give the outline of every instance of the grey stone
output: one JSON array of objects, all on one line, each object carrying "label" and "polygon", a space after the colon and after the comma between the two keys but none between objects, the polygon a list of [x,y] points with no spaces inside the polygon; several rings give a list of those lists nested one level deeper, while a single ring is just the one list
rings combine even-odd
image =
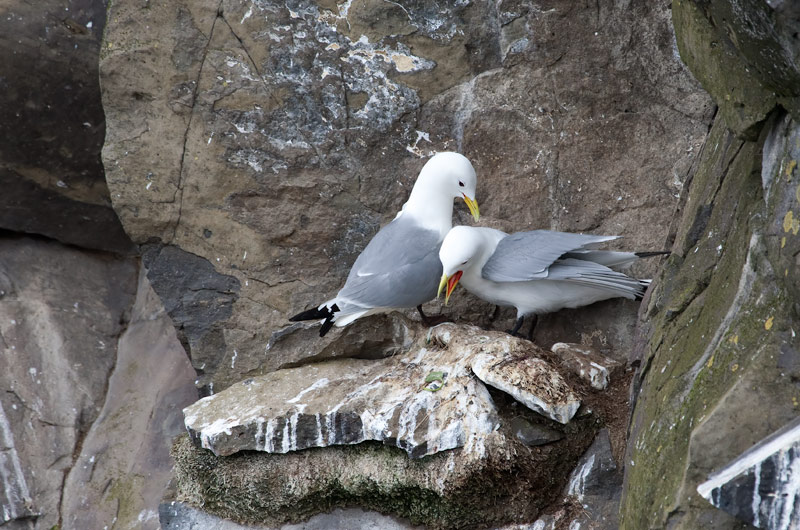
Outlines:
[{"label": "grey stone", "polygon": [[800,419],[797,419],[767,438],[760,442],[723,468],[709,477],[707,481],[697,486],[698,493],[715,506],[756,527],[774,530],[788,530],[800,526]]},{"label": "grey stone", "polygon": [[593,443],[582,457],[570,477],[566,491],[567,495],[573,496],[588,510],[587,497],[600,497],[607,500],[616,499],[618,502],[622,483],[622,478],[612,454],[611,445],[608,430],[602,428],[597,435]]},{"label": "grey stone", "polygon": [[174,501],[160,505],[159,512],[162,530],[307,530],[350,529],[401,530],[420,530],[424,527],[414,526],[400,521],[394,518],[374,512],[369,512],[355,508],[334,510],[329,513],[316,515],[301,523],[295,524],[286,524],[274,527],[243,525],[205,513],[184,503]]},{"label": "grey stone", "polygon": [[588,530],[615,530],[619,528],[619,519],[618,515],[623,482],[622,475],[613,457],[608,430],[601,428],[592,444],[580,460],[570,476],[564,495],[575,500],[582,509],[570,517],[570,527]]},{"label": "grey stone", "polygon": [[127,326],[118,341],[116,361],[99,415],[83,439],[79,454],[64,484],[62,507],[62,525],[66,528],[101,528],[111,522],[141,529],[158,528],[158,508],[172,473],[172,464],[169,454],[172,439],[183,431],[180,410],[196,399],[195,374],[161,303],[141,270],[136,298]]},{"label": "grey stone", "polygon": [[471,367],[476,376],[485,383],[507,393],[530,409],[562,424],[568,423],[580,406],[579,398],[567,384],[565,380],[544,360],[527,356],[523,357],[498,355],[498,350],[480,353],[471,362]]},{"label": "grey stone", "polygon": [[4,483],[1,519],[9,528],[48,529],[60,524],[64,528],[102,528],[116,518],[117,524],[144,529],[157,529],[157,508],[170,474],[169,448],[171,439],[182,430],[180,408],[195,399],[194,374],[164,309],[140,272],[136,260],[98,252],[86,252],[54,242],[24,237],[0,239],[0,268],[5,293],[0,299],[0,461]]},{"label": "grey stone", "polygon": [[559,342],[551,346],[551,351],[563,359],[563,364],[597,390],[605,390],[609,383],[611,375],[615,370],[621,367],[620,363],[604,356],[592,348],[581,344],[570,344]]},{"label": "grey stone", "polygon": [[[230,316],[241,287],[236,277],[218,273],[212,263],[201,257],[188,253],[177,247],[148,244],[142,246],[142,261],[147,270],[148,279],[161,299],[178,332],[178,337],[189,351],[202,352],[212,350],[225,351],[224,328],[222,324]],[[212,356],[194,355],[192,359],[193,365],[199,376],[198,384],[203,395],[213,393],[213,384],[203,374],[217,371],[217,365],[227,359],[217,355]]]},{"label": "grey stone", "polygon": [[527,446],[536,446],[554,442],[561,439],[565,436],[554,429],[537,424],[532,423],[524,418],[516,417],[511,421],[511,428],[516,438],[521,442]]},{"label": "grey stone", "polygon": [[[466,459],[483,458],[489,440],[499,436],[497,410],[489,393],[481,381],[507,392],[533,410],[563,423],[568,422],[581,403],[557,371],[535,355],[535,349],[526,341],[502,333],[486,332],[474,327],[441,324],[418,338],[405,353],[381,360],[340,359],[276,371],[264,376],[249,378],[217,394],[203,398],[184,410],[186,428],[198,445],[223,456],[244,450],[284,453],[314,447],[357,443],[372,440],[399,447],[415,459],[462,446]],[[429,374],[441,374],[442,388],[430,390],[426,385]]]},{"label": "grey stone", "polygon": [[10,483],[9,513],[1,514],[5,521],[37,513],[36,528],[51,528],[66,514],[62,486],[75,467],[80,443],[101,411],[109,378],[114,370],[118,337],[124,330],[128,312],[136,294],[136,261],[99,253],[88,253],[53,242],[21,237],[0,239],[0,270],[12,288],[0,300],[0,403],[5,416],[3,423],[3,446]]}]

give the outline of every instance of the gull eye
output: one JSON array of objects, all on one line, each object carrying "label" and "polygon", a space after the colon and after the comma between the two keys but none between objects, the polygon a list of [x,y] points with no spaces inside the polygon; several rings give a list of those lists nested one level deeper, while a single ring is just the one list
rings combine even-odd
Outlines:
[{"label": "gull eye", "polygon": [[466,260],[461,263],[463,265],[464,265],[470,260]]},{"label": "gull eye", "polygon": [[464,187],[465,186],[463,182],[461,181],[458,182],[458,183],[460,187]]}]

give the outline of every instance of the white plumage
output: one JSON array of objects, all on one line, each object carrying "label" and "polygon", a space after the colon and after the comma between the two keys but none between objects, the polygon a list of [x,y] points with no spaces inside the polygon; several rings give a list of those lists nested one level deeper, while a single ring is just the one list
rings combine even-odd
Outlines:
[{"label": "white plumage", "polygon": [[479,214],[478,205],[474,198],[477,181],[474,169],[467,158],[455,152],[442,152],[435,155],[424,165],[406,203],[396,217],[376,234],[353,264],[345,284],[335,297],[314,308],[290,317],[291,321],[322,319],[321,337],[334,325],[344,326],[361,317],[398,308],[418,308],[422,314],[420,306],[436,296],[437,279],[441,273],[438,251],[445,236],[452,227],[453,198],[463,198],[477,221]]},{"label": "white plumage", "polygon": [[458,226],[451,229],[441,246],[439,254],[443,269],[439,293],[447,286],[447,300],[459,281],[468,291],[485,300],[500,306],[509,306],[517,308],[517,321],[512,333],[517,332],[526,316],[543,314],[566,308],[574,308],[615,297],[640,299],[650,281],[633,279],[616,269],[628,266],[643,256],[663,253],[639,253],[596,250],[596,245],[619,237],[578,234],[540,230],[510,234],[490,228]]}]

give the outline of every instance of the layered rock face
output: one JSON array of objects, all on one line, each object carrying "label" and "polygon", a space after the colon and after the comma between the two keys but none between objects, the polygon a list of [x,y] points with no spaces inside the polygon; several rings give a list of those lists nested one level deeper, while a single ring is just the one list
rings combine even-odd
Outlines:
[{"label": "layered rock face", "polygon": [[[642,360],[639,395],[634,412],[626,462],[626,483],[621,528],[749,528],[751,523],[764,528],[797,527],[797,515],[781,508],[781,518],[769,516],[774,508],[760,500],[787,493],[795,499],[796,472],[784,473],[782,478],[768,479],[748,492],[740,488],[736,501],[725,500],[725,513],[712,506],[696,489],[713,473],[726,468],[745,451],[796,417],[800,340],[797,336],[799,228],[795,215],[800,199],[797,161],[800,157],[800,115],[794,105],[799,84],[783,82],[798,76],[795,59],[800,52],[798,41],[786,37],[798,28],[797,12],[788,3],[712,2],[675,2],[673,15],[681,55],[721,107],[690,183],[688,199],[677,225],[674,249],[642,314],[643,345],[635,352]],[[786,469],[793,470],[799,461],[794,457]]]},{"label": "layered rock face", "polygon": [[[114,206],[133,241],[148,244],[149,278],[176,322],[206,395],[243,379],[315,356],[329,341],[302,348],[312,331],[288,340],[287,316],[328,299],[340,287],[352,262],[374,233],[397,213],[426,157],[436,150],[459,150],[473,161],[479,176],[478,197],[486,224],[509,230],[548,228],[624,235],[626,248],[664,249],[669,222],[689,168],[702,143],[713,107],[677,58],[665,6],[603,6],[597,9],[555,2],[535,5],[517,2],[438,3],[332,2],[204,2],[161,3],[113,2],[101,58],[101,79],[108,132],[103,156]],[[599,309],[544,322],[538,338],[545,346],[557,339],[623,350],[630,341],[633,303],[608,302]],[[492,308],[464,295],[449,313],[470,322],[485,322]],[[207,287],[175,290],[176,279],[202,268],[217,274]],[[456,205],[455,223],[469,223],[466,208]],[[637,272],[652,275],[655,262]]]}]

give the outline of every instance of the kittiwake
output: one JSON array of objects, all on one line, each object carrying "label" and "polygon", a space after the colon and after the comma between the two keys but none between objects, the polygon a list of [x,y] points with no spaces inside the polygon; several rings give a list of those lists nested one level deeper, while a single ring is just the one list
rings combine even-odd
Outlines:
[{"label": "kittiwake", "polygon": [[598,244],[616,239],[620,236],[589,235],[542,230],[519,232],[510,235],[499,230],[483,227],[456,226],[450,230],[441,246],[439,254],[443,269],[437,296],[446,288],[446,303],[459,280],[466,289],[481,298],[499,306],[509,306],[517,308],[517,320],[510,334],[516,335],[527,315],[534,315],[528,337],[531,338],[538,315],[563,309],[580,307],[602,300],[618,297],[641,299],[650,281],[631,278],[618,270],[632,264],[640,258],[664,254],[669,252],[648,252],[642,253],[596,250]]},{"label": "kittiwake", "polygon": [[442,241],[452,227],[453,198],[463,198],[475,220],[479,220],[479,209],[475,197],[477,181],[475,170],[467,158],[455,152],[441,152],[433,156],[423,167],[407,201],[395,218],[375,235],[355,261],[344,285],[335,297],[318,306],[291,317],[291,321],[323,319],[319,336],[324,336],[332,325],[344,326],[361,317],[400,308],[417,308],[424,320],[428,320],[420,305],[436,297],[438,279],[443,270],[438,255]]}]

